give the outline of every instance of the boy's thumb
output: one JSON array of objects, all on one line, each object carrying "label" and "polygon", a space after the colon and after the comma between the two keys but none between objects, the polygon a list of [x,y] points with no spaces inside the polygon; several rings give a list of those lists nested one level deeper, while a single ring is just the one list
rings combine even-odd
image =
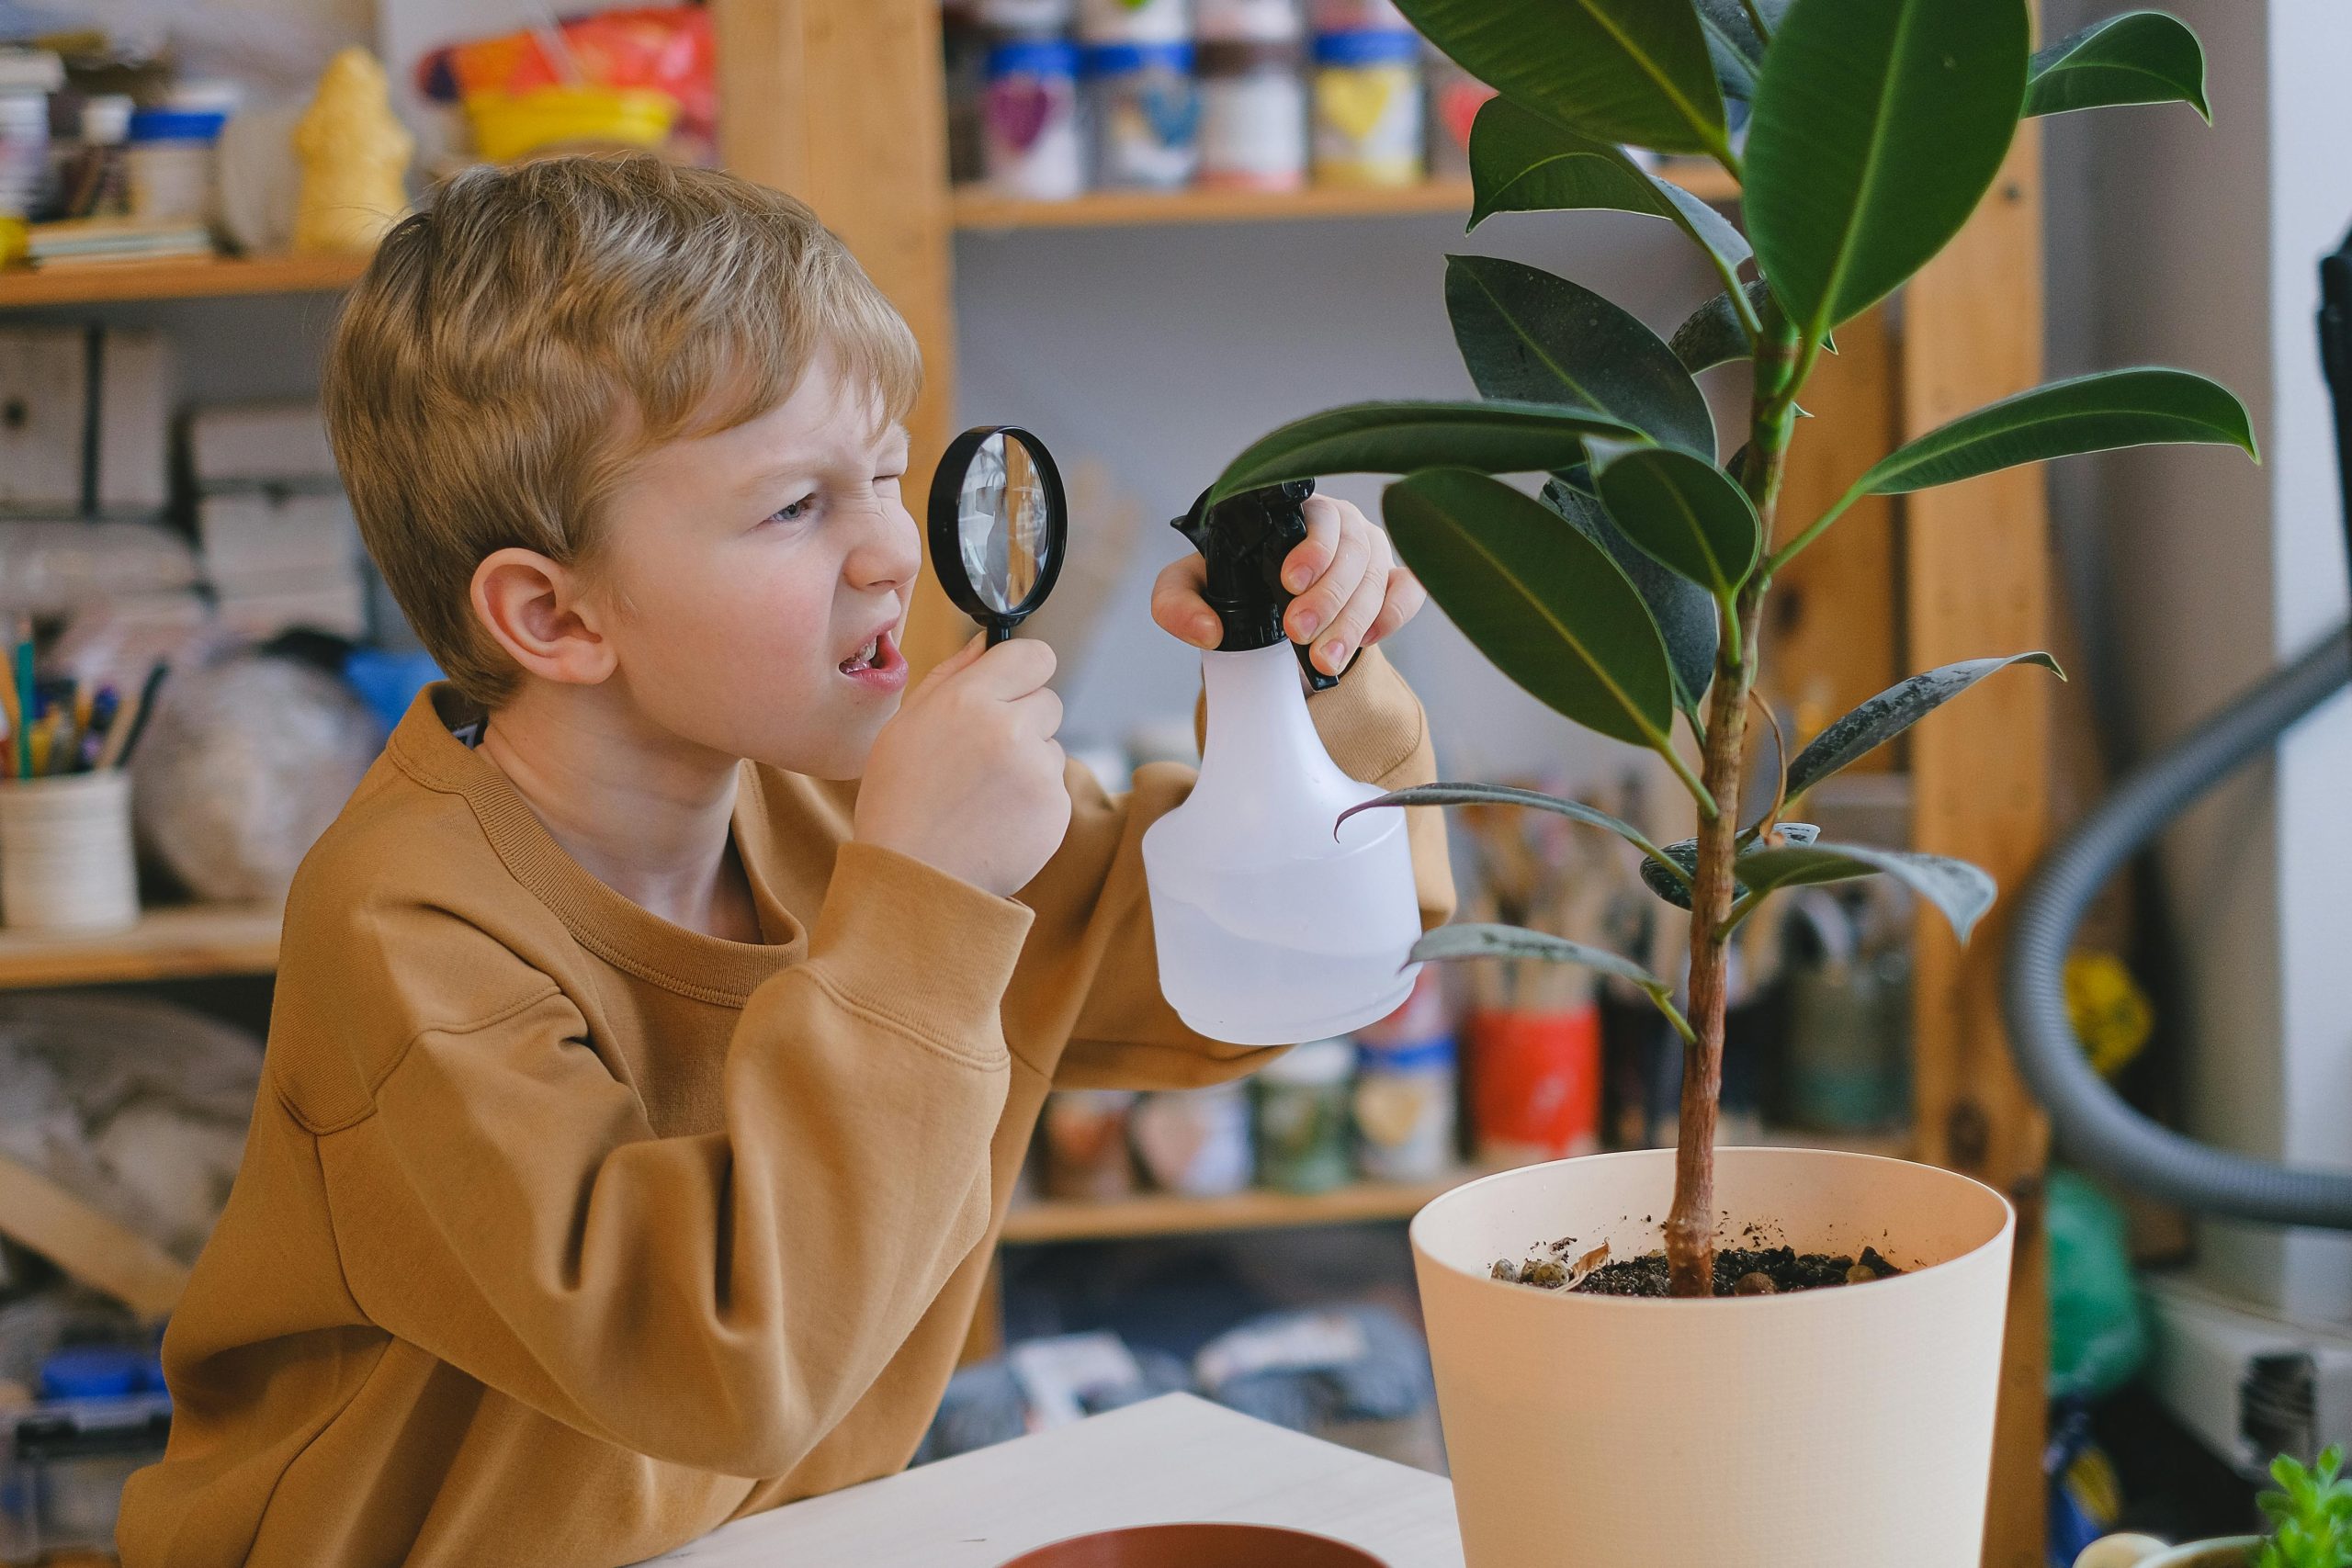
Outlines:
[{"label": "boy's thumb", "polygon": [[933,668],[916,687],[915,695],[919,697],[971,666],[987,651],[986,632],[974,634],[969,641]]}]

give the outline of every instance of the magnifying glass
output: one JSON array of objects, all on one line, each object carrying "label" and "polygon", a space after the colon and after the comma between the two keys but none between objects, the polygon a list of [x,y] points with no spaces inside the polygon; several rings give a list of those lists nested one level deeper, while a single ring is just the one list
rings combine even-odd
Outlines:
[{"label": "magnifying glass", "polygon": [[1008,640],[1020,624],[1042,606],[1052,591],[1061,568],[1068,534],[1068,509],[1061,476],[1050,454],[1036,435],[1012,425],[968,430],[950,445],[934,475],[928,508],[928,540],[933,570],[952,604],[986,628],[988,647]]}]

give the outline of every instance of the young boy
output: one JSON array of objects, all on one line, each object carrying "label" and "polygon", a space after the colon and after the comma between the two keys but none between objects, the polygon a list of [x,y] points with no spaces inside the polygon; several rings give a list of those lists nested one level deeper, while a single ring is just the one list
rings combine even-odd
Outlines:
[{"label": "young boy", "polygon": [[[650,1558],[740,1516],[893,1472],[910,1457],[958,1358],[1017,1168],[1051,1086],[1199,1086],[1247,1071],[1266,1056],[1190,1035],[1159,998],[1138,848],[1143,829],[1184,795],[1189,773],[1147,768],[1123,800],[1064,762],[1045,645],[968,646],[910,694],[897,643],[922,563],[901,490],[918,359],[910,332],[807,208],[772,190],[639,157],[561,159],[461,175],[389,236],[342,316],[325,386],[334,445],[371,553],[449,682],[421,697],[296,881],[289,902],[264,1085],[234,1193],[166,1337],[175,1419],[167,1458],[131,1481],[119,1534],[125,1568],[602,1567]],[[1302,589],[1287,628],[1331,670],[1413,615],[1422,595],[1360,513],[1324,502],[1289,566]],[[1341,765],[1390,786],[1431,777],[1419,706],[1375,651],[1312,709]],[[1182,638],[1215,639],[1195,562],[1162,576],[1155,618]],[[1440,839],[1426,821],[1414,827],[1426,917],[1441,919],[1452,897]]]}]

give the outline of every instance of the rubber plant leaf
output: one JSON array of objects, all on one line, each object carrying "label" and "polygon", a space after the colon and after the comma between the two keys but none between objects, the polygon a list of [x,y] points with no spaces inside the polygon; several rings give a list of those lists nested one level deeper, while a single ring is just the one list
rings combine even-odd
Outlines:
[{"label": "rubber plant leaf", "polygon": [[1342,823],[1361,812],[1384,808],[1461,806],[1510,806],[1550,812],[1610,832],[1647,853],[1653,849],[1648,840],[1631,824],[1577,801],[1526,789],[1483,784],[1438,783],[1393,792],[1349,809],[1338,820]]},{"label": "rubber plant leaf", "polygon": [[1736,271],[1753,254],[1746,236],[1715,208],[1675,184],[1640,169],[1620,145],[1583,136],[1500,96],[1483,105],[1474,124],[1470,148],[1475,199],[1468,227],[1473,230],[1496,213],[1603,209],[1640,213],[1674,221],[1715,257],[1724,271]]},{"label": "rubber plant leaf", "polygon": [[[1690,886],[1696,871],[1698,851],[1696,839],[1687,839],[1663,847],[1664,862],[1646,856],[1639,867],[1643,881],[1651,892],[1677,908],[1687,910],[1690,908]],[[1799,822],[1781,822],[1776,829],[1784,844],[1803,846],[1815,843],[1819,830],[1815,825]],[[1752,840],[1738,851],[1738,861],[1765,848],[1760,840]],[[1744,881],[1735,880],[1735,897],[1744,896],[1751,890]]]},{"label": "rubber plant leaf", "polygon": [[2049,653],[2036,651],[2004,657],[1985,658],[1952,663],[1909,678],[1875,695],[1823,729],[1790,763],[1785,788],[1787,798],[1794,800],[1824,780],[1905,731],[1928,714],[1996,671],[2019,664],[2034,664],[2065,678],[2063,669]]},{"label": "rubber plant leaf", "polygon": [[2171,16],[2156,11],[2137,11],[2106,18],[2031,56],[2024,111],[2030,118],[2096,107],[2172,102],[2188,103],[2210,124],[2211,116],[2206,94],[2206,59],[2196,32]]},{"label": "rubber plant leaf", "polygon": [[1672,987],[1634,962],[1611,952],[1527,929],[1498,924],[1467,923],[1444,926],[1422,937],[1410,954],[1414,962],[1456,961],[1485,958],[1510,958],[1582,965],[1630,982],[1653,997],[1670,996]]},{"label": "rubber plant leaf", "polygon": [[2235,446],[2258,460],[2258,451],[2245,409],[2232,392],[2201,376],[2171,368],[2135,368],[2097,373],[2041,387],[1986,406],[1915,439],[1869,469],[1855,487],[1855,493],[1899,493],[1946,484],[2022,464],[2116,448],[2155,444],[2206,444]]},{"label": "rubber plant leaf", "polygon": [[1449,255],[1445,288],[1446,306],[1464,362],[1481,395],[1494,399],[1558,404],[1633,426],[1656,441],[1712,454],[1716,435],[1705,396],[1665,342],[1636,318],[1600,295],[1541,269],[1492,256]]},{"label": "rubber plant leaf", "polygon": [[[1753,350],[1746,331],[1727,292],[1715,295],[1683,321],[1668,340],[1669,346],[1686,370],[1694,376],[1722,364],[1748,359]],[[1764,315],[1770,297],[1770,286],[1761,280],[1752,280],[1744,285],[1744,292],[1760,320]],[[1823,340],[1824,351],[1835,355],[1838,352],[1833,336]]]},{"label": "rubber plant leaf", "polygon": [[[1743,0],[1697,0],[1696,6],[1721,90],[1727,99],[1747,102],[1753,98],[1757,73],[1763,61],[1767,39],[1758,35]],[[1756,7],[1768,27],[1776,30],[1792,0],[1757,0]]]},{"label": "rubber plant leaf", "polygon": [[1674,679],[1677,706],[1695,716],[1713,677],[1720,632],[1717,605],[1704,589],[1660,565],[1624,535],[1590,490],[1556,475],[1542,491],[1542,502],[1611,558],[1641,597],[1665,645]]},{"label": "rubber plant leaf", "polygon": [[1744,211],[1761,270],[1805,337],[1815,340],[1898,288],[1959,231],[1993,183],[2013,138],[2024,95],[2030,26],[2024,0],[1795,0],[1774,35],[1758,85],[1746,153]]},{"label": "rubber plant leaf", "polygon": [[1891,875],[1939,909],[1964,943],[1978,920],[1993,907],[1997,890],[1994,877],[1977,866],[1950,857],[1853,845],[1816,844],[1756,850],[1738,858],[1738,875],[1749,889],[1760,894],[1785,887],[1843,881],[1876,874]]},{"label": "rubber plant leaf", "polygon": [[1426,468],[1456,467],[1488,473],[1550,471],[1581,462],[1584,440],[1592,435],[1637,437],[1637,429],[1609,417],[1556,405],[1489,401],[1391,401],[1351,405],[1304,417],[1265,435],[1237,457],[1216,483],[1215,499],[1292,479],[1355,472],[1402,474]]},{"label": "rubber plant leaf", "polygon": [[1750,575],[1760,552],[1763,533],[1755,507],[1740,486],[1711,461],[1680,450],[1595,438],[1587,446],[1601,503],[1623,532],[1653,558],[1706,591],[1715,601],[1728,601]]},{"label": "rubber plant leaf", "polygon": [[1408,476],[1385,491],[1385,519],[1400,555],[1464,634],[1504,673],[1548,707],[1600,734],[1663,751],[1668,749],[1675,690],[1663,642],[1638,594],[1607,554],[1540,503],[1491,478],[1458,468],[1436,468]]},{"label": "rubber plant leaf", "polygon": [[1672,152],[1728,154],[1725,114],[1704,34],[1690,5],[1656,0],[1398,0],[1399,7],[1422,35],[1474,75],[1561,125],[1593,138]]}]

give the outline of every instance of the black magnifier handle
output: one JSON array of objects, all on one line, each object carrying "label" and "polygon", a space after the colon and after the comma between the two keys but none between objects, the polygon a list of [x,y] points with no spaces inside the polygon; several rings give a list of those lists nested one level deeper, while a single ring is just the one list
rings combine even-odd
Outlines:
[{"label": "black magnifier handle", "polygon": [[986,647],[991,649],[1012,638],[1017,623],[1001,620],[992,620],[986,625]]}]

